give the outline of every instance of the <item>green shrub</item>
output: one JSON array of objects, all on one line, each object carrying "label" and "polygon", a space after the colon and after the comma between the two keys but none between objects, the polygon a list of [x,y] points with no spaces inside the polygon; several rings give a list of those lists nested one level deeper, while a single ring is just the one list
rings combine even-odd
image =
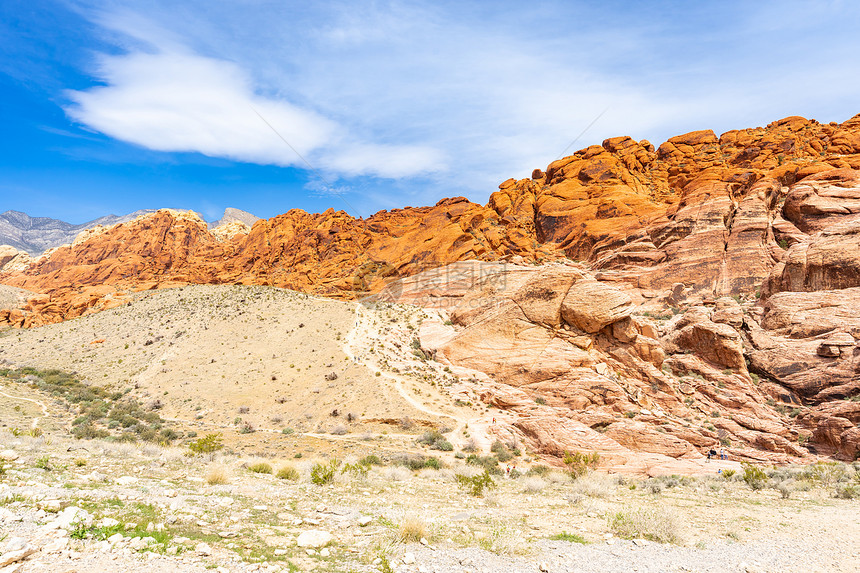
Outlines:
[{"label": "green shrub", "polygon": [[754,490],[759,490],[764,488],[767,482],[767,476],[763,470],[747,462],[742,462],[743,472],[743,480]]},{"label": "green shrub", "polygon": [[722,472],[722,477],[727,480],[729,480],[736,474],[736,470],[732,469],[727,469]]},{"label": "green shrub", "polygon": [[564,531],[550,537],[551,540],[565,541],[575,543],[583,544],[587,544],[585,538],[578,534],[568,533]]},{"label": "green shrub", "polygon": [[335,459],[331,459],[327,464],[317,463],[312,467],[311,474],[311,482],[317,485],[325,485],[333,482],[337,470],[340,464],[339,460]]},{"label": "green shrub", "polygon": [[383,461],[379,457],[375,455],[368,455],[357,462],[363,465],[370,466],[374,465],[381,466],[383,465]]},{"label": "green shrub", "polygon": [[248,467],[249,470],[254,473],[267,474],[272,474],[272,466],[265,462],[258,462]]},{"label": "green shrub", "polygon": [[535,465],[530,467],[526,474],[528,476],[535,476],[542,477],[547,475],[551,470],[548,466],[542,465]]},{"label": "green shrub", "polygon": [[496,439],[491,446],[491,452],[495,454],[500,462],[504,463],[512,459],[514,456],[510,449],[504,444],[500,441]]},{"label": "green shrub", "polygon": [[562,461],[568,469],[569,474],[574,478],[584,475],[588,470],[596,467],[599,461],[600,457],[598,453],[594,452],[590,454],[586,454],[579,452],[570,453],[566,451]]},{"label": "green shrub", "polygon": [[835,490],[833,496],[839,499],[855,499],[860,498],[860,484],[839,484]]},{"label": "green shrub", "polygon": [[475,465],[484,468],[484,470],[493,475],[503,475],[502,469],[498,467],[498,459],[494,456],[479,456],[475,454],[470,454],[466,459],[466,463],[470,465]]},{"label": "green shrub", "polygon": [[495,489],[497,485],[492,478],[486,469],[483,473],[472,477],[461,475],[455,477],[460,488],[466,490],[471,495],[475,497],[484,497],[484,490]]},{"label": "green shrub", "polygon": [[822,486],[829,487],[838,482],[846,475],[846,471],[845,467],[841,462],[820,462],[808,467],[806,473],[809,479],[821,483]]},{"label": "green shrub", "polygon": [[211,453],[223,449],[222,434],[220,433],[210,433],[205,436],[189,444],[189,449],[195,453]]},{"label": "green shrub", "polygon": [[356,477],[362,478],[366,476],[370,468],[370,465],[366,465],[359,463],[353,464],[344,464],[344,465],[341,471],[342,474],[349,473]]}]

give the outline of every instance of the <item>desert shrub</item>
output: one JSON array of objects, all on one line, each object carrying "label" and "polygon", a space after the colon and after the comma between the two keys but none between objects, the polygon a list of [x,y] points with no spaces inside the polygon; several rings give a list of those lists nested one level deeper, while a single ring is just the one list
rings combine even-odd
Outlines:
[{"label": "desert shrub", "polygon": [[527,477],[523,482],[524,490],[527,493],[536,493],[542,490],[547,486],[546,482],[542,478],[535,476],[531,477]]},{"label": "desert shrub", "polygon": [[498,440],[495,440],[491,446],[491,452],[495,454],[499,461],[503,463],[511,460],[514,456],[513,452],[508,448],[505,444]]},{"label": "desert shrub", "polygon": [[453,451],[453,446],[441,433],[436,430],[432,430],[424,433],[418,440],[419,443],[430,446],[430,449],[442,451]]},{"label": "desert shrub", "polygon": [[679,540],[678,527],[673,516],[660,506],[652,508],[644,508],[629,512],[616,512],[609,517],[609,527],[617,536],[627,539],[641,538],[662,543],[677,543]]},{"label": "desert shrub", "polygon": [[754,490],[759,490],[764,488],[767,482],[767,476],[763,470],[749,463],[743,462],[742,461],[743,473],[742,479]]},{"label": "desert shrub", "polygon": [[468,453],[474,453],[478,451],[477,443],[474,438],[470,438],[463,447],[461,451]]},{"label": "desert shrub", "polygon": [[807,468],[806,474],[810,480],[818,482],[825,487],[829,487],[838,482],[845,477],[847,473],[843,463],[835,462],[819,462]]},{"label": "desert shrub", "polygon": [[578,452],[571,453],[566,451],[562,460],[567,468],[569,473],[574,479],[583,475],[589,470],[596,467],[600,458],[599,454],[596,452],[589,454]]},{"label": "desert shrub", "polygon": [[475,454],[470,454],[466,459],[467,464],[481,467],[490,474],[495,475],[502,475],[503,473],[501,469],[498,465],[498,459],[494,456],[479,456]]},{"label": "desert shrub", "polygon": [[249,466],[248,468],[251,472],[255,473],[266,474],[271,474],[273,470],[272,471],[272,467],[269,463],[263,462],[259,462]]},{"label": "desert shrub", "polygon": [[790,499],[793,489],[788,482],[783,482],[776,485],[775,488],[780,494],[782,499]]},{"label": "desert shrub", "polygon": [[277,478],[292,481],[297,481],[299,478],[299,473],[294,467],[290,465],[286,465],[279,469],[276,475]]},{"label": "desert shrub", "polygon": [[526,473],[527,476],[537,476],[542,477],[547,475],[551,470],[548,466],[542,465],[535,465],[530,467]]},{"label": "desert shrub", "polygon": [[383,461],[377,456],[372,454],[364,457],[365,458],[360,459],[358,463],[368,466],[376,465],[381,466],[383,465]]},{"label": "desert shrub", "polygon": [[223,466],[218,465],[210,468],[206,476],[206,480],[209,485],[220,485],[228,483],[228,474],[227,469]]},{"label": "desert shrub", "polygon": [[475,476],[456,475],[457,482],[460,488],[465,490],[471,495],[475,497],[483,497],[485,490],[493,489],[498,487],[486,469],[484,472]]},{"label": "desert shrub", "polygon": [[855,499],[860,498],[860,484],[839,484],[836,488],[833,495],[839,499]]},{"label": "desert shrub", "polygon": [[340,461],[336,459],[332,459],[326,464],[320,462],[315,464],[312,468],[311,473],[311,482],[317,485],[325,485],[333,482],[337,470],[340,465]]},{"label": "desert shrub", "polygon": [[341,472],[343,474],[349,473],[356,477],[361,478],[366,477],[370,468],[370,465],[364,465],[359,462],[353,464],[347,463],[342,467]]},{"label": "desert shrub", "polygon": [[408,516],[401,522],[398,533],[398,537],[399,541],[405,543],[414,542],[418,542],[423,538],[428,538],[429,536],[427,532],[426,524],[420,518],[413,516]]},{"label": "desert shrub", "polygon": [[443,466],[438,459],[434,457],[427,457],[419,455],[410,455],[407,454],[398,456],[393,459],[394,464],[404,466],[415,471],[426,468],[439,469]]},{"label": "desert shrub", "polygon": [[338,425],[331,430],[330,433],[334,435],[344,435],[348,433],[346,426],[342,425]]},{"label": "desert shrub", "polygon": [[731,480],[736,473],[736,470],[732,469],[727,469],[721,472],[721,474],[723,478],[727,480]]},{"label": "desert shrub", "polygon": [[221,433],[210,433],[205,436],[189,444],[188,447],[192,452],[201,454],[210,453],[223,449],[224,445],[223,445]]},{"label": "desert shrub", "polygon": [[554,535],[549,538],[552,540],[572,542],[571,543],[587,544],[585,538],[580,535],[566,532],[562,531],[562,532]]}]

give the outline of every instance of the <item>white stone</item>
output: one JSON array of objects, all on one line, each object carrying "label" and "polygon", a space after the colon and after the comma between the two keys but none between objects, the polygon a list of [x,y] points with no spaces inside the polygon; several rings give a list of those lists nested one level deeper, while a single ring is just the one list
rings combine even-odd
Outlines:
[{"label": "white stone", "polygon": [[116,480],[116,483],[120,485],[130,485],[136,483],[138,480],[138,478],[131,476],[122,476]]},{"label": "white stone", "polygon": [[363,515],[358,518],[357,523],[360,527],[365,527],[371,523],[373,519],[369,516],[365,516]]},{"label": "white stone", "polygon": [[124,536],[120,533],[117,533],[107,538],[107,541],[113,545],[123,540]]},{"label": "white stone", "polygon": [[300,547],[306,547],[317,548],[326,546],[333,540],[333,536],[329,532],[321,530],[307,530],[300,534],[297,539],[297,545]]},{"label": "white stone", "polygon": [[204,556],[208,556],[212,554],[212,550],[210,546],[204,542],[200,542],[195,547],[195,551],[199,554]]},{"label": "white stone", "polygon": [[177,496],[177,492],[175,490],[171,489],[167,490],[166,490],[164,495],[169,498],[173,498]]},{"label": "white stone", "polygon": [[42,553],[55,553],[61,551],[67,547],[69,543],[69,538],[59,538],[57,539],[53,539],[47,542],[42,548]]},{"label": "white stone", "polygon": [[76,525],[81,524],[88,526],[92,524],[92,516],[84,510],[75,506],[69,506],[62,510],[52,522],[48,525],[52,528],[68,529]]},{"label": "white stone", "polygon": [[321,557],[328,557],[330,556],[330,552],[329,549],[326,548],[322,548],[319,553]]},{"label": "white stone", "polygon": [[99,526],[105,528],[109,528],[118,526],[120,522],[117,520],[109,517],[105,517],[99,521]]},{"label": "white stone", "polygon": [[403,563],[407,565],[414,564],[416,560],[415,556],[412,552],[408,552],[406,553],[405,553],[402,559]]},{"label": "white stone", "polygon": [[539,565],[539,570],[542,572],[547,572],[549,571],[549,567],[548,566],[545,562],[541,562]]},{"label": "white stone", "polygon": [[13,461],[17,460],[19,456],[18,453],[13,450],[5,450],[0,452],[0,460],[9,461]]}]

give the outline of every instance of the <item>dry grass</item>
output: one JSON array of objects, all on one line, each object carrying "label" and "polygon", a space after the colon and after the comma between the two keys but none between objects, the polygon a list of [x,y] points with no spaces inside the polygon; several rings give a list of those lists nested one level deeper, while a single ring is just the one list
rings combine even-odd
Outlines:
[{"label": "dry grass", "polygon": [[615,492],[616,486],[615,480],[607,474],[594,472],[590,472],[575,480],[572,486],[573,493],[595,498],[604,498],[610,496]]},{"label": "dry grass", "polygon": [[619,511],[609,516],[609,527],[617,536],[628,539],[641,538],[662,543],[676,543],[680,542],[679,528],[673,514],[666,507],[658,506],[654,507],[640,508],[636,510],[627,512]]},{"label": "dry grass", "polygon": [[224,466],[219,464],[211,466],[208,471],[206,476],[206,480],[209,485],[221,485],[229,483],[229,470]]},{"label": "dry grass", "polygon": [[399,541],[404,543],[415,542],[419,542],[422,538],[429,539],[429,536],[425,522],[416,516],[407,516],[401,523],[398,532],[398,537]]},{"label": "dry grass", "polygon": [[299,472],[291,464],[280,467],[276,475],[277,478],[292,481],[299,481]]},{"label": "dry grass", "polygon": [[536,493],[541,491],[547,487],[546,481],[539,477],[528,477],[523,480],[524,492],[529,493]]}]

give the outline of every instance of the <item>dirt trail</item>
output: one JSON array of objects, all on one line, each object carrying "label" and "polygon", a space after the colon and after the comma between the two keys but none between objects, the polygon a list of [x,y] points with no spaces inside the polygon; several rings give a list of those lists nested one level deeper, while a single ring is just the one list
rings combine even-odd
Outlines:
[{"label": "dirt trail", "polygon": [[41,408],[42,412],[42,416],[34,418],[31,424],[31,429],[36,429],[41,418],[49,416],[48,407],[41,401],[24,397],[16,396],[8,394],[4,392],[0,392],[0,395],[4,396],[8,398],[30,402],[35,404]]},{"label": "dirt trail", "polygon": [[[352,328],[345,338],[343,351],[351,360],[360,362],[393,386],[403,399],[418,410],[435,417],[450,419],[456,424],[448,439],[456,446],[462,448],[471,438],[480,450],[488,452],[494,439],[488,430],[492,422],[492,417],[479,414],[471,416],[465,416],[461,414],[436,410],[419,398],[407,392],[403,384],[412,382],[407,377],[387,371],[369,357],[360,358],[360,341],[381,339],[382,335],[375,326],[371,313],[364,305],[358,303],[355,307],[355,320]],[[470,438],[464,438],[464,431],[469,431]]]}]

